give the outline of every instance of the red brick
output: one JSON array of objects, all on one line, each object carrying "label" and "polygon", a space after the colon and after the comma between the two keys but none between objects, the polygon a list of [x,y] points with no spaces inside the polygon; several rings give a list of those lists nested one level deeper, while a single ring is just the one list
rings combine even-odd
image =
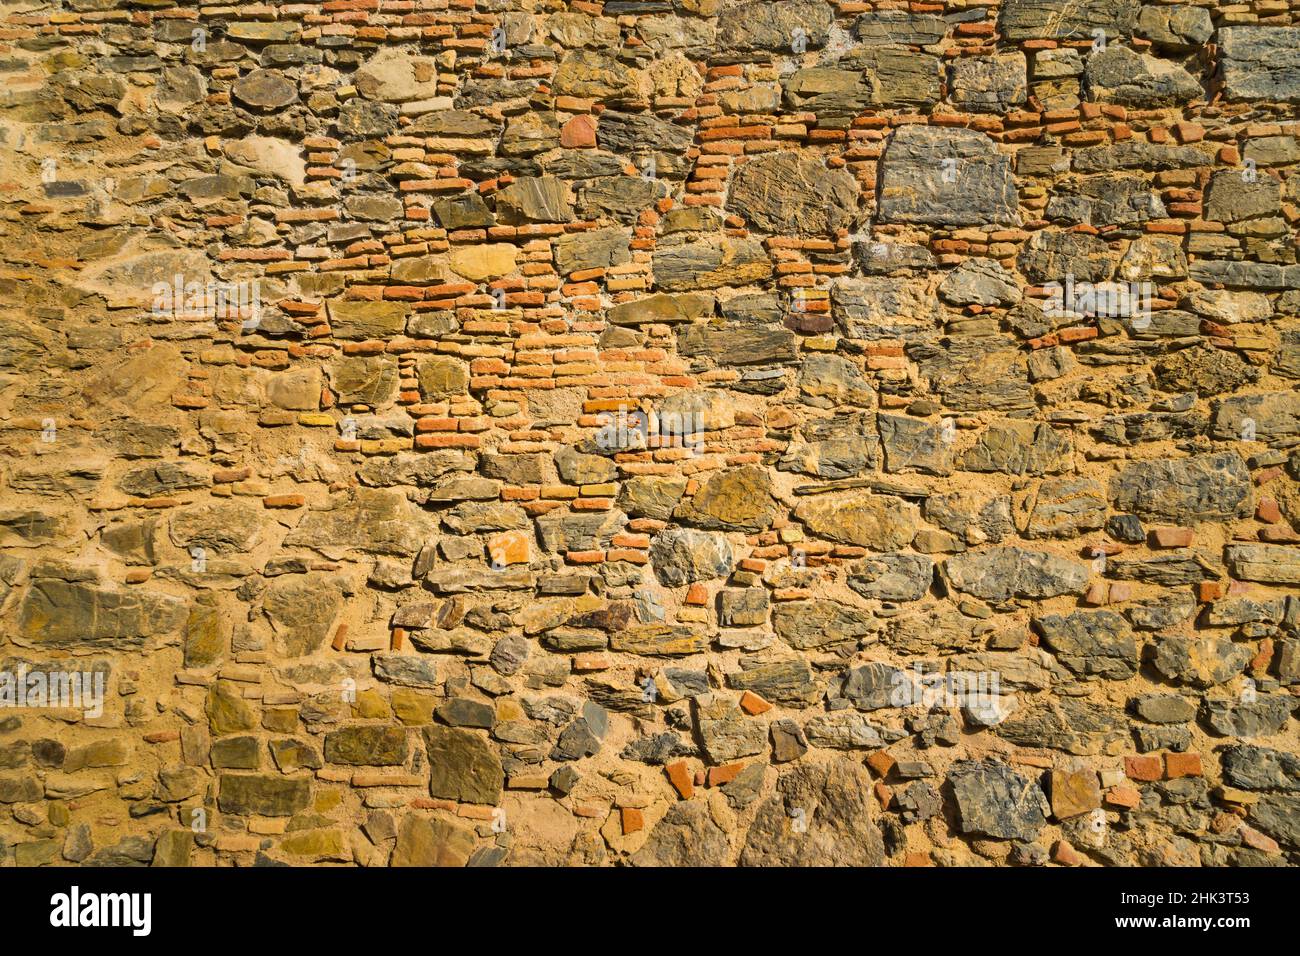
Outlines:
[{"label": "red brick", "polygon": [[1125,773],[1131,779],[1141,781],[1156,781],[1162,779],[1163,769],[1161,758],[1157,755],[1125,756]]},{"label": "red brick", "polygon": [[669,780],[681,799],[690,800],[694,793],[693,778],[685,761],[679,760],[664,766],[664,768]]},{"label": "red brick", "polygon": [[708,786],[711,788],[720,786],[734,780],[745,767],[743,762],[735,762],[721,766],[708,768]]},{"label": "red brick", "polygon": [[1165,775],[1169,780],[1183,777],[1197,777],[1202,776],[1202,766],[1200,754],[1193,752],[1187,753],[1166,753],[1165,758]]}]

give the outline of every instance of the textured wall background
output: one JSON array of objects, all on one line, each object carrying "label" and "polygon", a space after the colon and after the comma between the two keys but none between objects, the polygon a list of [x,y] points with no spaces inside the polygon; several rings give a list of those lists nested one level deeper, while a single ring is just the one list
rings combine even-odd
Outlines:
[{"label": "textured wall background", "polygon": [[[0,856],[6,863],[713,864],[1273,865],[1300,861],[1300,593],[1300,266],[1296,262],[1300,40],[1294,3],[1139,5],[1138,0],[959,2],[410,0],[178,6],[167,0],[0,0],[0,595],[1,599]],[[16,706],[14,674],[106,674],[103,713]],[[932,675],[966,674],[981,697],[941,690]]]}]

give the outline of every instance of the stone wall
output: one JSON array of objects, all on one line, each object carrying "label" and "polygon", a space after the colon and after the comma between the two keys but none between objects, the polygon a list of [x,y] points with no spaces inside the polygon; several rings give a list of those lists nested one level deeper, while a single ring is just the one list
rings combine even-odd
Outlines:
[{"label": "stone wall", "polygon": [[[0,0],[0,670],[0,857],[6,864],[499,864],[1268,865],[1300,862],[1300,500],[1299,27],[1295,1],[1170,5],[1133,0],[875,3],[816,0],[367,0],[195,7],[166,0]],[[104,683],[103,704],[36,691],[66,675]]]}]

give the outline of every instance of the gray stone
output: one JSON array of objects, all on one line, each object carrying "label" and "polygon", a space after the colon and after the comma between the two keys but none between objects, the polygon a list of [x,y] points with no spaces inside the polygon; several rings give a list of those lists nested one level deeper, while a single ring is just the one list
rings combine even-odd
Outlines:
[{"label": "gray stone", "polygon": [[742,286],[768,278],[773,270],[771,262],[760,244],[754,239],[708,238],[690,242],[657,246],[652,259],[654,279],[659,288],[669,291],[687,291],[695,289],[711,289],[729,285]]},{"label": "gray stone", "polygon": [[1300,433],[1300,393],[1291,391],[1235,396],[1215,403],[1211,435],[1219,439],[1242,441],[1268,441],[1292,437]]},{"label": "gray stone", "polygon": [[1146,5],[1140,9],[1136,23],[1136,34],[1151,41],[1158,47],[1176,52],[1191,52],[1205,44],[1214,33],[1214,26],[1209,10],[1195,6],[1179,4],[1171,6]]},{"label": "gray stone", "polygon": [[1183,685],[1199,688],[1207,688],[1227,682],[1241,673],[1253,656],[1252,649],[1221,638],[1168,636],[1158,640],[1151,654],[1151,662],[1155,669],[1170,680]]},{"label": "gray stone", "polygon": [[158,523],[156,519],[146,519],[142,521],[120,523],[104,528],[100,536],[101,543],[128,564],[135,565],[152,565],[156,563],[156,550],[158,543]]},{"label": "gray stone", "polygon": [[1086,479],[1061,478],[1045,480],[1039,485],[1024,534],[1028,539],[1055,538],[1073,538],[1085,532],[1100,529],[1104,523],[1108,505],[1104,490],[1095,482]]},{"label": "gray stone", "polygon": [[435,688],[441,686],[437,674],[437,662],[424,655],[386,655],[375,655],[373,662],[374,675],[381,681],[402,686],[425,688]]},{"label": "gray stone", "polygon": [[767,327],[714,321],[706,323],[696,323],[682,328],[678,334],[678,353],[689,358],[704,356],[711,359],[719,365],[744,365],[792,362],[796,357],[796,338],[793,332],[778,326]]},{"label": "gray stone", "polygon": [[459,360],[445,356],[428,356],[420,359],[416,366],[416,373],[422,396],[430,402],[466,394],[469,382],[469,372],[467,366]]},{"label": "gray stone", "polygon": [[[643,176],[618,175],[587,180],[578,187],[576,207],[579,218],[592,219],[607,218],[630,224],[635,222],[642,211],[653,206],[668,195],[669,186],[664,180]],[[623,235],[610,237],[610,258],[620,255],[623,247]],[[595,256],[602,256],[598,248]]]},{"label": "gray stone", "polygon": [[[991,140],[978,131],[910,125],[899,128],[891,137],[882,156],[877,215],[881,221],[948,226],[999,224],[1019,225],[1017,196],[1008,158],[999,153]],[[945,168],[951,171],[945,181]]]},{"label": "gray stone", "polygon": [[22,643],[32,646],[65,647],[80,645],[109,644],[128,648],[152,638],[177,635],[188,617],[187,602],[181,598],[156,592],[133,589],[126,590],[52,578],[36,578],[31,581],[17,610],[17,623],[13,636]]},{"label": "gray stone", "polygon": [[1011,517],[1011,501],[1009,496],[1001,495],[985,498],[973,492],[956,492],[947,494],[932,495],[925,501],[925,518],[952,534],[965,536],[973,530],[991,542],[998,543],[1015,529]]},{"label": "gray stone", "polygon": [[491,729],[495,722],[495,709],[491,703],[462,697],[444,700],[434,710],[439,719],[450,726],[484,729]]},{"label": "gray stone", "polygon": [[149,497],[169,495],[179,491],[210,486],[211,480],[210,475],[195,464],[175,462],[160,462],[131,469],[118,480],[117,487],[126,494],[141,497]]},{"label": "gray stone", "polygon": [[940,295],[947,301],[955,305],[1009,306],[1019,302],[1022,296],[1013,274],[993,260],[973,258],[963,261],[959,266],[945,276],[938,289]]},{"label": "gray stone", "polygon": [[820,0],[754,0],[725,8],[719,15],[715,48],[739,60],[762,52],[791,51],[797,30],[801,32],[808,49],[820,48],[826,44],[834,17],[832,7]]},{"label": "gray stone", "polygon": [[772,722],[770,728],[772,747],[772,759],[774,763],[786,763],[797,759],[808,751],[808,741],[803,731],[795,721],[786,718]]},{"label": "gray stone", "polygon": [[906,107],[923,108],[936,103],[940,96],[941,69],[938,59],[932,55],[890,46],[860,48],[850,52],[838,65],[860,75],[872,91],[871,104],[877,107]]},{"label": "gray stone", "polygon": [[901,791],[895,794],[894,806],[899,810],[901,820],[905,823],[922,822],[941,813],[943,802],[940,794],[931,784],[921,781],[915,781]]},{"label": "gray stone", "polygon": [[949,87],[951,99],[956,106],[966,111],[1002,113],[1025,102],[1027,92],[1026,63],[1024,54],[1015,52],[988,57],[966,57],[955,60],[950,69]]},{"label": "gray stone", "polygon": [[742,531],[756,533],[770,528],[775,517],[775,506],[771,494],[771,484],[768,470],[762,466],[748,465],[735,468],[716,471],[704,482],[694,496],[682,502],[675,513],[676,519],[707,530]]},{"label": "gray stone", "polygon": [[390,863],[391,867],[462,867],[468,864],[474,845],[474,831],[442,818],[427,818],[411,814],[405,817],[398,828]]},{"label": "gray stone", "polygon": [[[820,117],[847,117],[855,115],[874,103],[876,99],[876,90],[868,73],[862,69],[848,69],[828,67],[813,67],[795,71],[783,82],[784,98],[791,109],[813,112]],[[856,185],[853,196],[856,201]]]},{"label": "gray stone", "polygon": [[608,729],[608,713],[600,704],[593,701],[586,701],[583,706],[581,715],[568,726],[560,735],[549,759],[563,761],[572,761],[597,754]]},{"label": "gray stone", "polygon": [[561,512],[552,512],[537,520],[538,534],[544,548],[549,551],[579,551],[604,549],[610,545],[612,537],[620,531],[626,522],[623,516],[615,512],[584,514],[565,514]]},{"label": "gray stone", "polygon": [[1224,553],[1225,560],[1234,578],[1241,580],[1273,584],[1300,584],[1300,548],[1275,545],[1234,544],[1226,547]]},{"label": "gray stone", "polygon": [[[625,228],[617,227],[608,227],[563,235],[556,240],[554,246],[554,257],[557,270],[566,276],[576,271],[598,268],[609,268],[630,262],[630,236]],[[610,311],[611,318],[619,307]]]},{"label": "gray stone", "polygon": [[1120,169],[1144,169],[1152,171],[1192,168],[1205,165],[1205,153],[1192,146],[1166,146],[1135,139],[1118,144],[1081,149],[1073,154],[1074,171],[1087,174],[1113,171]]},{"label": "gray stone", "polygon": [[1201,85],[1191,74],[1175,63],[1137,52],[1121,45],[1111,45],[1102,51],[1093,53],[1087,58],[1086,77],[1090,92],[1095,99],[1141,108],[1166,107],[1182,104],[1204,95]]},{"label": "gray stone", "polygon": [[[1157,192],[1152,190],[1149,183],[1136,177],[1101,176],[1074,183],[1067,183],[1055,191],[1045,214],[1048,219],[1081,223],[1100,227],[1137,226],[1150,220],[1165,218],[1168,213]],[[1103,290],[1076,290],[1072,301],[1068,298],[1061,300],[1064,307],[1076,312],[1103,311],[1107,306],[1093,306],[1087,296],[1091,294],[1094,300],[1109,293]],[[1136,255],[1141,250],[1130,247],[1130,255]]]},{"label": "gray stone", "polygon": [[831,286],[832,314],[843,326],[850,337],[871,340],[909,338],[921,332],[928,332],[941,313],[928,284],[913,278],[878,276],[861,280],[841,279]]},{"label": "gray stone", "polygon": [[1118,748],[1132,746],[1132,730],[1121,711],[1105,704],[1068,698],[1051,699],[1022,708],[994,728],[994,734],[1017,746],[1044,747],[1076,755],[1087,756],[1118,752]]},{"label": "gray stone", "polygon": [[1108,39],[1127,36],[1132,33],[1139,7],[1139,0],[1107,0],[1081,5],[1065,0],[1008,0],[999,8],[998,29],[1005,40],[1016,41],[1041,38],[1078,40],[1091,38],[1095,29],[1103,30]]},{"label": "gray stone", "polygon": [[777,464],[778,470],[796,472],[827,479],[840,479],[853,477],[876,468],[879,463],[879,443],[870,415],[857,414],[805,421],[802,427],[803,441],[790,441]]},{"label": "gray stone", "polygon": [[1205,284],[1222,284],[1230,287],[1269,290],[1293,288],[1300,284],[1300,273],[1295,266],[1285,266],[1273,263],[1262,263],[1202,258],[1189,264],[1189,278]]},{"label": "gray stone", "polygon": [[857,710],[866,712],[886,708],[902,706],[913,699],[909,675],[899,668],[879,662],[871,662],[846,671],[837,688],[838,696],[850,701]]},{"label": "gray stone", "polygon": [[534,222],[569,222],[573,217],[573,209],[569,199],[568,186],[557,177],[524,177],[516,180],[495,195],[497,216],[506,224],[518,225]]},{"label": "gray stone", "polygon": [[629,858],[632,865],[640,867],[716,867],[725,865],[730,861],[731,849],[728,835],[715,821],[705,801],[684,801],[674,804],[652,829],[645,844]]},{"label": "gray stone", "polygon": [[692,703],[696,728],[705,755],[711,764],[721,764],[764,752],[766,748],[767,732],[765,723],[745,715],[733,700],[722,696],[707,696],[693,698]]},{"label": "gray stone", "polygon": [[870,405],[874,397],[872,386],[857,365],[842,356],[813,354],[804,359],[800,367],[799,381],[800,389],[804,394],[833,405]]},{"label": "gray stone", "polygon": [[603,456],[582,454],[571,446],[565,445],[556,450],[554,457],[556,467],[565,482],[578,485],[593,484],[600,484],[613,481],[618,474],[618,468],[613,462]]},{"label": "gray stone", "polygon": [[781,775],[777,783],[777,793],[761,804],[746,835],[739,861],[742,866],[879,866],[885,862],[884,844],[876,820],[870,775],[863,767],[847,759],[835,758],[820,764],[802,764]]},{"label": "gray stone", "polygon": [[1069,467],[1073,452],[1073,447],[1067,433],[1060,432],[1047,424],[1009,420],[991,425],[963,457],[961,467],[965,470],[977,472],[994,472],[1016,475],[1041,475],[1063,471]]},{"label": "gray stone", "polygon": [[949,374],[941,375],[938,390],[943,403],[951,410],[962,412],[973,412],[991,410],[1011,413],[1033,408],[1033,389],[1029,382],[1027,358],[1009,349],[982,355],[979,359],[960,366]]},{"label": "gray stone", "polygon": [[834,645],[854,645],[873,631],[874,615],[869,611],[825,599],[778,602],[773,609],[773,625],[778,635],[792,647],[798,650],[825,649]]},{"label": "gray stone", "polygon": [[1248,737],[1270,736],[1279,732],[1287,725],[1292,713],[1300,704],[1288,694],[1260,695],[1252,701],[1234,699],[1210,699],[1205,702],[1204,721],[1218,735],[1233,737]]},{"label": "gray stone", "polygon": [[848,573],[847,584],[854,591],[866,598],[894,602],[904,602],[920,600],[929,590],[934,575],[934,562],[928,556],[905,552],[867,557],[851,566]]},{"label": "gray stone", "polygon": [[685,626],[656,623],[629,626],[611,633],[610,650],[644,656],[660,656],[669,657],[686,656],[705,652],[709,645],[709,637],[705,634],[696,632]]},{"label": "gray stone", "polygon": [[1138,647],[1128,623],[1114,611],[1077,611],[1067,615],[1050,615],[1034,618],[1033,622],[1047,646],[1070,671],[1082,677],[1094,676],[1109,680],[1127,680],[1136,674],[1138,666]]},{"label": "gray stone", "polygon": [[1238,170],[1224,170],[1213,173],[1205,192],[1204,215],[1205,219],[1226,223],[1238,223],[1262,217],[1273,217],[1282,215],[1282,185],[1270,175],[1257,175],[1252,182],[1244,178]]},{"label": "gray stone", "polygon": [[255,548],[261,540],[261,512],[241,502],[229,501],[212,501],[173,512],[168,532],[174,546],[188,550],[200,548],[211,554],[242,554]]},{"label": "gray stone", "polygon": [[297,101],[298,93],[296,85],[281,73],[272,70],[256,69],[242,76],[233,83],[231,90],[233,97],[244,105],[266,110],[283,108]]},{"label": "gray stone", "polygon": [[341,404],[362,404],[374,407],[386,404],[392,400],[395,395],[398,382],[397,360],[386,356],[344,356],[335,360],[331,375],[332,384]]},{"label": "gray stone", "polygon": [[1259,372],[1234,353],[1211,347],[1200,347],[1181,350],[1159,360],[1154,367],[1157,384],[1162,390],[1175,393],[1191,391],[1202,397],[1231,393],[1243,385],[1255,381]]},{"label": "gray stone", "polygon": [[1300,797],[1284,794],[1266,794],[1250,809],[1250,820],[1278,840],[1293,847],[1300,847]]},{"label": "gray stone", "polygon": [[1197,708],[1194,699],[1172,694],[1149,694],[1137,698],[1132,701],[1134,712],[1145,721],[1158,724],[1186,723],[1196,716]]},{"label": "gray stone", "polygon": [[379,554],[402,556],[414,555],[424,543],[428,523],[409,504],[402,490],[355,488],[331,498],[329,510],[310,511],[284,540],[285,545],[291,547],[305,547],[328,552],[338,549],[352,549]]},{"label": "gray stone", "polygon": [[682,478],[647,476],[633,476],[622,484],[616,504],[632,518],[643,517],[664,521],[668,520],[685,491],[687,480]]},{"label": "gray stone", "polygon": [[741,589],[724,589],[718,593],[718,616],[719,624],[726,627],[748,627],[766,624],[769,602],[768,590],[759,586]]},{"label": "gray stone", "polygon": [[1019,255],[1017,262],[1020,269],[1031,281],[1043,283],[1054,282],[1064,285],[1069,276],[1076,282],[1105,282],[1114,274],[1115,263],[1107,243],[1100,238],[1079,233],[1045,229],[1032,234]]},{"label": "gray stone", "polygon": [[819,154],[791,151],[765,154],[746,163],[733,176],[728,195],[728,206],[731,211],[745,217],[753,228],[772,233],[802,235],[827,235],[842,229],[854,229],[860,217],[858,210],[859,187],[855,178],[844,169],[828,169]]},{"label": "gray stone", "polygon": [[274,579],[267,588],[262,601],[263,610],[275,634],[278,647],[283,654],[294,657],[312,654],[320,648],[331,634],[334,623],[344,604],[339,582],[331,575],[324,573],[315,573],[307,575],[287,575]]},{"label": "gray stone", "polygon": [[774,661],[754,662],[741,660],[742,671],[726,674],[726,684],[731,689],[752,691],[767,700],[795,708],[802,708],[816,702],[822,695],[822,685],[814,679],[809,663],[806,659],[800,657]]},{"label": "gray stone", "polygon": [[1264,26],[1226,26],[1218,33],[1218,44],[1225,94],[1229,100],[1266,100],[1293,103],[1300,102],[1300,28]]},{"label": "gray stone", "polygon": [[684,153],[694,141],[690,127],[662,120],[652,114],[607,109],[600,114],[597,136],[602,147],[616,153],[628,156],[638,156],[649,152],[656,158],[657,174],[670,175],[677,169],[672,163],[673,154]]},{"label": "gray stone", "polygon": [[645,77],[641,70],[632,69],[605,51],[573,50],[566,54],[552,77],[552,92],[558,96],[588,97],[620,103],[640,102],[647,91]]},{"label": "gray stone", "polygon": [[392,766],[405,764],[408,753],[407,735],[403,728],[379,725],[357,725],[340,729],[326,734],[324,742],[324,757],[329,763],[362,766]]},{"label": "gray stone", "polygon": [[953,765],[948,777],[956,805],[961,832],[1006,840],[1033,840],[1045,824],[1049,811],[1048,801],[1038,784],[998,760],[960,761]]},{"label": "gray stone", "polygon": [[724,576],[731,570],[734,560],[731,548],[725,537],[718,533],[669,526],[651,540],[650,559],[656,576],[664,586],[676,587],[695,582]]},{"label": "gray stone", "polygon": [[1166,587],[1194,584],[1205,580],[1216,580],[1223,575],[1204,556],[1190,549],[1176,549],[1148,558],[1116,558],[1107,562],[1106,572],[1109,576],[1123,580],[1134,580],[1159,584]]},{"label": "gray stone", "polygon": [[823,749],[837,750],[878,749],[887,744],[878,727],[856,710],[837,710],[811,719],[804,728],[810,744]]},{"label": "gray stone", "polygon": [[1181,459],[1161,459],[1128,463],[1111,480],[1109,490],[1113,508],[1143,517],[1183,523],[1200,520],[1227,520],[1248,515],[1251,505],[1251,486],[1249,472],[1240,455],[1233,451]]},{"label": "gray stone", "polygon": [[929,46],[937,43],[946,36],[948,25],[942,17],[931,14],[918,14],[903,10],[880,10],[862,14],[855,23],[854,32],[859,40],[868,45],[898,45]]},{"label": "gray stone", "polygon": [[1300,757],[1295,754],[1270,748],[1250,745],[1234,745],[1226,748],[1222,753],[1222,765],[1225,779],[1233,786],[1251,790],[1300,791]]},{"label": "gray stone", "polygon": [[1086,590],[1089,576],[1087,565],[1048,553],[1012,547],[1001,547],[954,556],[943,562],[943,574],[949,585],[957,590],[985,600],[1004,601],[1014,598],[1038,599],[1066,594],[1081,594]]},{"label": "gray stone", "polygon": [[634,760],[654,765],[663,765],[676,758],[697,755],[695,748],[683,740],[676,733],[662,733],[651,736],[638,738],[626,746],[620,754],[621,758]]}]

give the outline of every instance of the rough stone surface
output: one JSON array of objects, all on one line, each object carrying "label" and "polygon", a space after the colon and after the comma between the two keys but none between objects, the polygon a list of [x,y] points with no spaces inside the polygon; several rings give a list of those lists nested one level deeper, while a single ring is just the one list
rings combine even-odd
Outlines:
[{"label": "rough stone surface", "polygon": [[1006,840],[1033,840],[1045,823],[1049,808],[1046,796],[1034,781],[1010,768],[1007,764],[992,760],[983,762],[962,762],[955,765],[949,776],[962,832]]},{"label": "rough stone surface", "polygon": [[[745,866],[795,865],[800,866],[876,866],[884,862],[884,850],[873,802],[870,777],[864,768],[847,760],[833,759],[820,765],[802,765],[783,774],[776,785],[776,794],[759,807],[741,848],[739,862]],[[800,820],[800,827],[792,830],[790,820]]]},{"label": "rough stone surface", "polygon": [[1225,93],[1233,100],[1275,100],[1288,103],[1300,102],[1300,30],[1293,26],[1289,28],[1245,26],[1231,26],[1222,30],[1219,37]]},{"label": "rough stone surface", "polygon": [[[1025,0],[908,5],[804,0],[657,0],[175,5],[156,0],[8,0],[0,58],[0,866],[975,865],[1300,865],[1300,271],[1295,236],[1300,198],[1300,14],[1286,4]],[[100,715],[57,695],[70,669],[106,680]],[[11,706],[12,677],[24,670],[46,693]]]},{"label": "rough stone surface", "polygon": [[821,235],[852,227],[857,220],[858,186],[852,176],[842,170],[828,170],[818,155],[781,152],[756,159],[740,168],[732,181],[728,204],[731,211],[745,217],[755,230],[780,234]]},{"label": "rough stone surface", "polygon": [[985,223],[1019,224],[1014,185],[1008,159],[999,153],[992,141],[980,133],[967,130],[949,130],[918,126],[903,126],[890,137],[882,161],[878,215],[881,221],[946,226],[955,226]]},{"label": "rough stone surface", "polygon": [[950,558],[942,565],[945,578],[955,590],[986,600],[1004,601],[1014,597],[1035,599],[1082,593],[1088,582],[1088,569],[1084,564],[1046,552],[1034,551],[1016,547],[1001,547]]}]

